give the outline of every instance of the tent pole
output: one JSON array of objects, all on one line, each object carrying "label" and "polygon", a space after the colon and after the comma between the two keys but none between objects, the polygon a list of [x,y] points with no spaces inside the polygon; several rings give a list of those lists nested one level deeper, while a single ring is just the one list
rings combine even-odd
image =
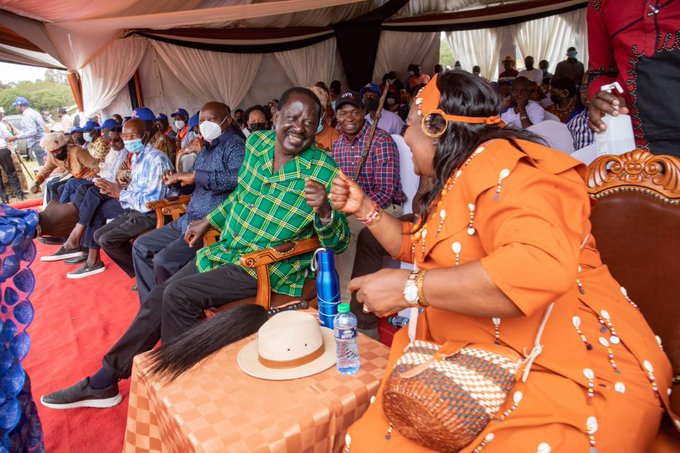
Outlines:
[{"label": "tent pole", "polygon": [[76,71],[67,71],[67,79],[75,100],[77,107],[80,112],[84,112],[84,107],[82,89],[81,81],[79,75]]}]

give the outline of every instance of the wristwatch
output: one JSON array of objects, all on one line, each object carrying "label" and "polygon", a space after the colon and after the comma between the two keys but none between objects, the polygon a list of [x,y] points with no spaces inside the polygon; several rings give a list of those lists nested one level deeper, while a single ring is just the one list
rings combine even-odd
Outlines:
[{"label": "wristwatch", "polygon": [[417,306],[419,301],[419,293],[417,284],[416,280],[418,275],[418,271],[413,271],[409,276],[405,284],[403,291],[403,297],[410,305]]}]

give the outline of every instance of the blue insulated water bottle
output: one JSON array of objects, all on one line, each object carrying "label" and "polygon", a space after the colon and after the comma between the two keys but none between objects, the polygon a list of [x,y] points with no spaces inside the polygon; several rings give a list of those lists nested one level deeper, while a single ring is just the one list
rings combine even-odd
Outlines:
[{"label": "blue insulated water bottle", "polygon": [[319,316],[321,325],[328,328],[333,329],[333,322],[338,312],[338,305],[341,299],[338,274],[335,267],[334,250],[324,248],[320,248],[316,250],[313,258],[312,269],[316,271],[317,294],[318,298]]}]

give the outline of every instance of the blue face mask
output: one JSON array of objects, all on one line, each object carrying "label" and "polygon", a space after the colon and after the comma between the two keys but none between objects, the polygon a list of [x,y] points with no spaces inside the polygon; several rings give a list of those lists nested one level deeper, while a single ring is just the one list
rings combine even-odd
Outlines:
[{"label": "blue face mask", "polygon": [[140,152],[144,149],[144,144],[142,143],[142,139],[134,139],[132,140],[125,140],[124,143],[125,148],[130,152],[136,154]]},{"label": "blue face mask", "polygon": [[332,109],[335,110],[336,108],[336,100],[333,100],[331,103]]},{"label": "blue face mask", "polygon": [[567,51],[567,56],[570,58],[575,58],[577,54],[577,51],[569,51],[568,53]]}]

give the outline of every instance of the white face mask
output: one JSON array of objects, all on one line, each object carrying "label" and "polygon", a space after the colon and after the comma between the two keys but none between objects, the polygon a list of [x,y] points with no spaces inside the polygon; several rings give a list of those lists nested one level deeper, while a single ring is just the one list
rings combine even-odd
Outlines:
[{"label": "white face mask", "polygon": [[180,120],[178,120],[174,122],[175,127],[179,130],[182,130],[185,126],[185,122]]},{"label": "white face mask", "polygon": [[226,121],[227,117],[219,124],[212,121],[205,121],[199,124],[199,128],[202,136],[206,141],[210,142],[218,137],[222,134],[221,125]]},{"label": "white face mask", "polygon": [[83,135],[84,139],[88,142],[90,142],[92,141],[92,137],[90,133],[86,132]]}]

